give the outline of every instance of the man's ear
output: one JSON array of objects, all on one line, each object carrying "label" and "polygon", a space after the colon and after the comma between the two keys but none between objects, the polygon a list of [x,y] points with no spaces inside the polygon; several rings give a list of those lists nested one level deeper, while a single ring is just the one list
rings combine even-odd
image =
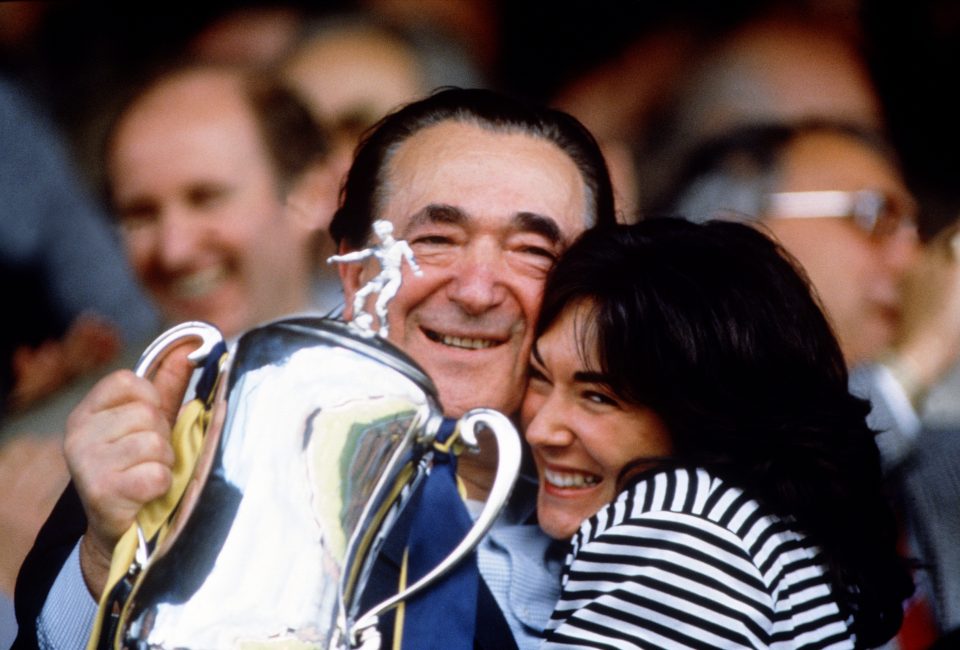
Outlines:
[{"label": "man's ear", "polygon": [[[353,318],[353,303],[354,297],[362,286],[361,275],[366,264],[360,263],[340,263],[337,265],[340,279],[343,289],[345,305],[343,315],[345,320],[349,320]],[[346,242],[342,241],[340,244],[338,253],[342,255],[348,253],[352,250]]]},{"label": "man's ear", "polygon": [[327,230],[337,207],[339,188],[339,180],[332,166],[323,161],[312,164],[300,175],[287,195],[286,200],[287,209],[295,223],[307,231]]}]

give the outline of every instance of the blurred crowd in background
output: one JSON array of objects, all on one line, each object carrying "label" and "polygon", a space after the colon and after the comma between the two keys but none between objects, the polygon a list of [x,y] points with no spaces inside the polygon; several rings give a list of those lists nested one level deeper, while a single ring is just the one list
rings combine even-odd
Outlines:
[{"label": "blurred crowd in background", "polygon": [[[818,111],[884,123],[902,156],[912,189],[922,197],[927,232],[951,220],[960,201],[953,180],[960,163],[960,134],[954,119],[951,81],[960,57],[960,6],[943,0],[913,2],[736,0],[719,5],[701,0],[661,3],[609,0],[551,3],[484,0],[334,0],[287,2],[215,0],[190,7],[152,3],[136,7],[117,2],[8,2],[0,10],[0,50],[2,71],[54,118],[85,178],[94,184],[102,172],[102,140],[113,113],[142,78],[174,57],[194,56],[206,60],[276,64],[289,57],[303,40],[346,21],[376,22],[394,34],[379,39],[378,51],[362,44],[315,54],[316,62],[351,59],[357,67],[321,75],[331,87],[348,77],[352,84],[366,84],[371,115],[406,98],[403,93],[444,83],[483,85],[564,108],[585,122],[601,139],[616,143],[642,170],[652,150],[666,138],[695,134],[664,132],[672,126],[719,128],[739,110],[743,119],[760,119],[778,110],[792,116]],[[740,80],[718,79],[713,83],[728,105],[712,107],[711,115],[673,115],[697,76],[723,76]],[[761,24],[775,15],[783,25]],[[319,86],[312,94],[318,98],[330,90]],[[364,69],[357,59],[377,59]],[[630,211],[643,197],[630,197]]]},{"label": "blurred crowd in background", "polygon": [[[8,303],[2,337],[0,474],[0,593],[11,598],[18,565],[68,477],[57,438],[70,407],[90,384],[82,382],[124,362],[168,322],[194,316],[163,302],[163,289],[151,284],[150,267],[119,234],[116,191],[106,153],[119,156],[118,117],[145,83],[176,62],[258,66],[277,73],[300,94],[325,136],[324,171],[332,179],[314,189],[312,209],[332,213],[338,184],[361,134],[385,113],[440,86],[488,87],[566,110],[584,122],[602,144],[614,178],[620,219],[630,222],[671,205],[672,193],[706,143],[752,125],[824,120],[886,134],[917,206],[920,242],[935,241],[939,232],[952,229],[960,209],[960,127],[953,90],[960,64],[960,4],[948,0],[708,1],[572,0],[566,3],[519,0],[316,0],[312,2],[255,2],[219,0],[201,3],[3,2],[0,6],[0,274]],[[945,388],[931,390],[918,411],[927,426],[939,430],[960,424],[957,370],[937,368]],[[338,299],[321,286],[313,305],[333,309]],[[313,250],[321,260],[333,250],[325,233]],[[186,88],[179,106],[208,102]],[[221,324],[233,336],[251,323]],[[960,624],[939,611],[940,628]]]}]

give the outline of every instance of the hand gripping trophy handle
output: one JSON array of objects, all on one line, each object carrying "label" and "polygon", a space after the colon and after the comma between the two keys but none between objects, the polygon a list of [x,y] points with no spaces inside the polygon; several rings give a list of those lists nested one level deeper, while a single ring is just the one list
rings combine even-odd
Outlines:
[{"label": "hand gripping trophy handle", "polygon": [[[188,355],[188,359],[194,367],[198,367],[205,362],[219,344],[223,343],[224,339],[219,329],[212,325],[201,321],[188,321],[168,329],[150,344],[142,354],[134,369],[134,373],[139,377],[145,378],[151,375],[170,351],[180,343],[189,339],[199,339],[200,345]],[[137,523],[138,541],[135,559],[138,565],[142,568],[146,566],[150,556],[145,534],[139,522]]]},{"label": "hand gripping trophy handle", "polygon": [[376,626],[379,616],[420,591],[444,575],[475,548],[491,527],[508,500],[519,473],[522,452],[519,436],[513,424],[502,414],[492,409],[478,408],[465,413],[458,423],[461,438],[470,452],[479,449],[476,434],[479,426],[485,427],[493,433],[497,446],[498,464],[493,486],[482,510],[469,532],[445,559],[420,579],[399,593],[380,603],[358,618],[347,637],[350,641],[350,647],[365,650],[378,647]]}]

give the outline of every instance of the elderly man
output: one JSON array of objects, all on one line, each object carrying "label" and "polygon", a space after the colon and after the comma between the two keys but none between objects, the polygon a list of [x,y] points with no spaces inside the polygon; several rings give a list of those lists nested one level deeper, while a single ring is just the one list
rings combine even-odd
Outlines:
[{"label": "elderly man", "polygon": [[[361,145],[345,183],[344,200],[330,227],[343,252],[365,247],[374,218],[391,220],[397,237],[409,242],[424,273],[420,278],[408,273],[389,310],[389,337],[428,371],[438,388],[446,415],[457,416],[477,406],[489,406],[510,414],[519,407],[543,282],[556,257],[583,228],[613,222],[612,190],[603,160],[592,138],[573,118],[558,112],[531,109],[488,92],[453,90],[414,103],[387,118]],[[533,645],[555,602],[556,579],[544,569],[547,542],[535,526],[505,526],[493,532],[479,551],[480,570],[518,642]],[[484,500],[490,487],[494,463],[490,453],[460,457],[459,474],[471,503]],[[341,275],[347,295],[353,295],[377,270],[372,263],[366,268],[342,264]],[[517,524],[527,521],[534,502],[519,497],[504,519]],[[494,609],[481,607],[476,627],[478,637],[496,627],[484,616]],[[368,603],[376,602],[379,581],[376,574],[365,596]],[[503,640],[493,636],[476,641],[482,647],[502,647]],[[537,599],[535,592],[546,585],[548,596]],[[381,630],[390,633],[389,621]]]},{"label": "elderly man", "polygon": [[[434,378],[446,415],[456,416],[479,405],[512,414],[519,407],[544,277],[567,244],[588,226],[613,222],[613,197],[605,165],[594,140],[579,123],[563,113],[528,107],[487,91],[449,90],[410,105],[385,119],[362,144],[346,181],[342,205],[330,227],[343,253],[367,246],[374,219],[390,220],[397,236],[411,244],[423,276],[408,272],[389,309],[389,338],[409,354]],[[83,640],[65,635],[70,624],[81,638],[104,583],[113,546],[141,505],[168,489],[172,456],[167,434],[189,371],[184,355],[171,354],[153,384],[121,371],[104,379],[73,412],[65,444],[72,475],[87,517],[83,538],[73,550],[48,597],[38,624],[42,637],[61,632],[57,647],[75,647]],[[554,603],[538,610],[534,621],[518,607],[513,589],[530,586],[511,578],[509,552],[534,553],[546,546],[536,533],[532,551],[500,548],[487,554],[499,571],[485,570],[481,552],[481,573],[496,577],[490,587],[514,634],[534,636]],[[492,459],[481,453],[460,469],[470,498],[482,501],[490,487]],[[374,263],[340,266],[348,306],[356,292],[378,271]],[[32,610],[20,609],[21,626],[34,624],[41,602]],[[80,602],[70,599],[81,579],[87,585]],[[533,503],[526,503],[514,521],[524,523]]]}]

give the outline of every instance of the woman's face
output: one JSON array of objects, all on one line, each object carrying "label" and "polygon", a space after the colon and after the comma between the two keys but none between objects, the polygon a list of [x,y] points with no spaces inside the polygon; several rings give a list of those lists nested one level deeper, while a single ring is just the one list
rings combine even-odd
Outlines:
[{"label": "woman's face", "polygon": [[587,341],[587,359],[580,359],[576,337],[582,327],[574,327],[578,320],[589,313],[579,303],[567,308],[534,345],[531,361],[530,379],[522,407],[521,416],[526,438],[532,447],[539,478],[538,511],[540,527],[553,538],[567,538],[576,532],[582,522],[613,500],[617,493],[616,483],[620,472],[627,463],[638,458],[664,456],[671,452],[671,441],[664,425],[652,410],[625,402],[614,393],[599,369],[594,342]]}]

